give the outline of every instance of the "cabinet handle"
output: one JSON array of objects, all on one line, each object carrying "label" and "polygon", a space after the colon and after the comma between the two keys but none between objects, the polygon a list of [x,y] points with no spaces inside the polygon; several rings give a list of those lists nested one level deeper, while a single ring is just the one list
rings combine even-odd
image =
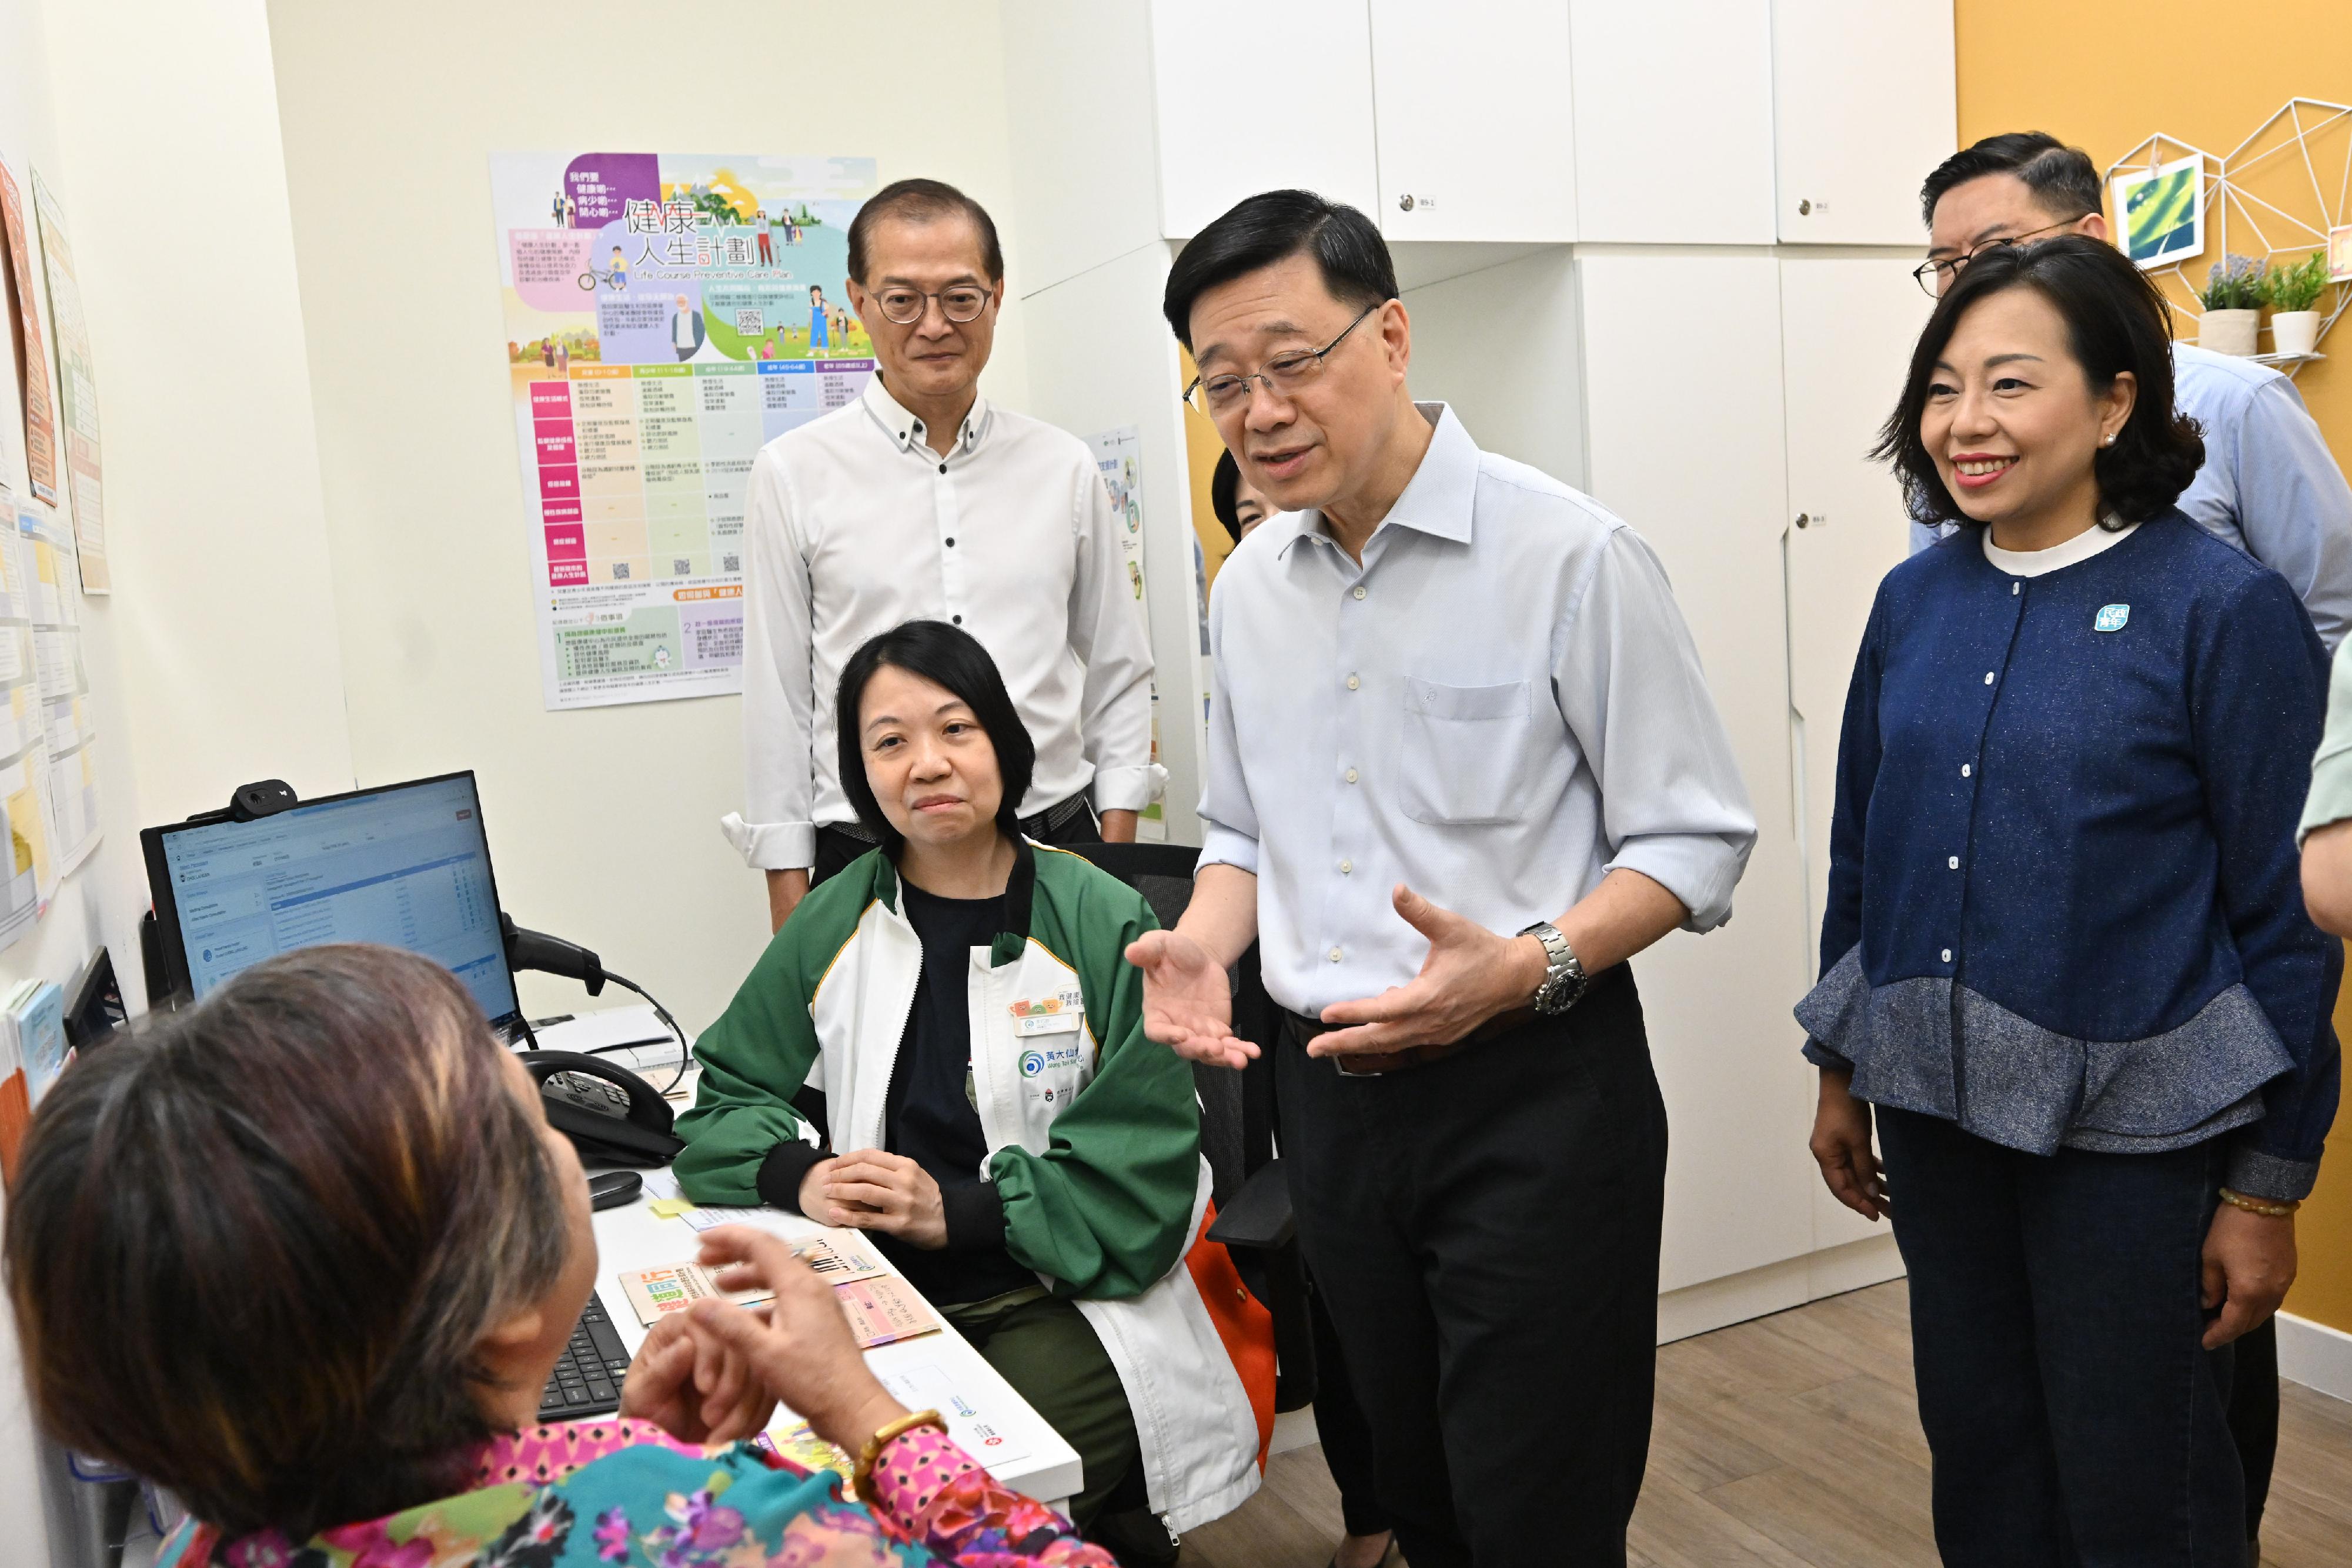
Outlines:
[{"label": "cabinet handle", "polygon": [[1408,213],[1413,210],[1416,204],[1414,196],[1409,193],[1405,193],[1399,196],[1398,204],[1401,210]]},{"label": "cabinet handle", "polygon": [[1794,520],[1796,528],[1802,529],[1807,528],[1811,520],[1810,515],[1805,513],[1800,513]]},{"label": "cabinet handle", "polygon": [[1813,203],[1809,199],[1801,199],[1797,207],[1800,215],[1810,215],[1813,208]]}]

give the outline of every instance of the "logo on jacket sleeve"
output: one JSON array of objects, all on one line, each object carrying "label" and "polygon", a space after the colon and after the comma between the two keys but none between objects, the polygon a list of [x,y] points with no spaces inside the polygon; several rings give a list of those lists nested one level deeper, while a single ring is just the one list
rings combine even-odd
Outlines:
[{"label": "logo on jacket sleeve", "polygon": [[2111,632],[2123,630],[2128,622],[2131,607],[2126,603],[2111,603],[2099,608],[2095,618],[2095,631],[2100,632]]}]

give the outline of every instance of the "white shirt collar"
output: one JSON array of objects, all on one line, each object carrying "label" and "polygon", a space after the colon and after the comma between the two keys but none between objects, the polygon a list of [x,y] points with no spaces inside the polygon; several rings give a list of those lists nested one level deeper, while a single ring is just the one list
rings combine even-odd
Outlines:
[{"label": "white shirt collar", "polygon": [[[1394,525],[1466,545],[1473,538],[1474,509],[1481,460],[1480,449],[1448,404],[1441,402],[1415,402],[1414,407],[1433,427],[1432,439],[1411,479],[1374,532]],[[1295,530],[1277,549],[1285,553],[1302,537],[1329,538],[1319,509],[1289,514]]]},{"label": "white shirt collar", "polygon": [[2011,551],[1993,545],[1990,527],[1983,528],[1982,548],[1985,558],[1995,569],[2013,576],[2027,578],[2039,577],[2090,559],[2116,545],[2137,529],[2137,523],[2117,529],[2097,525],[2055,546],[2034,551]]},{"label": "white shirt collar", "polygon": [[[869,378],[861,400],[869,414],[902,452],[926,443],[924,423],[897,401],[885,388],[882,375],[878,371]],[[959,455],[969,455],[986,434],[991,410],[985,399],[977,395],[963,422],[957,444]]]}]

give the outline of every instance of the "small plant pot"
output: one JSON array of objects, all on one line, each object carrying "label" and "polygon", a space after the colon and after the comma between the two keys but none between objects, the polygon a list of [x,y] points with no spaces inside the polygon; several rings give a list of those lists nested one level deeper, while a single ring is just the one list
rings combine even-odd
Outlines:
[{"label": "small plant pot", "polygon": [[2274,313],[2271,321],[2273,341],[2273,351],[2280,355],[2308,355],[2315,351],[2322,319],[2321,313],[2315,310]]},{"label": "small plant pot", "polygon": [[2200,321],[2198,345],[2212,352],[2244,357],[2251,356],[2255,352],[2260,314],[2256,309],[2217,309],[2205,312]]}]

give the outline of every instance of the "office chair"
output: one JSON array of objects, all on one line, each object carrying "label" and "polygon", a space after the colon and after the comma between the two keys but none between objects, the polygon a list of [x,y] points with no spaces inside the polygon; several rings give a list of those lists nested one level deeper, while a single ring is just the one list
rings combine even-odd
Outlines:
[{"label": "office chair", "polygon": [[[1212,1173],[1212,1195],[1219,1212],[1206,1237],[1226,1247],[1244,1284],[1273,1318],[1276,1354],[1276,1411],[1296,1410],[1312,1402],[1318,1385],[1317,1361],[1305,1274],[1286,1176],[1274,1152],[1275,1099],[1271,1052],[1280,1040],[1281,1012],[1264,988],[1255,944],[1234,967],[1234,1022],[1236,1034],[1262,1045],[1265,1052],[1241,1071],[1195,1062],[1192,1071],[1202,1108],[1202,1145]],[[1168,843],[1078,843],[1063,846],[1140,892],[1163,928],[1173,928],[1192,897],[1198,849]]]}]

